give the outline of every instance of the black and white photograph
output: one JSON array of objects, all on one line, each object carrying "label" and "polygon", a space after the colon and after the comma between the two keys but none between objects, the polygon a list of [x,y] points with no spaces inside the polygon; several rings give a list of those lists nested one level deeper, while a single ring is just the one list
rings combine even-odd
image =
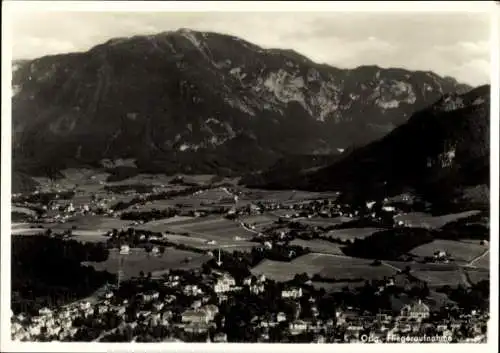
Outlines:
[{"label": "black and white photograph", "polygon": [[224,2],[4,1],[2,37],[2,351],[106,351],[159,343],[162,351],[190,349],[193,343],[225,343],[218,348],[243,352],[238,344],[259,343],[273,351],[281,346],[309,349],[300,344],[322,344],[371,350],[366,344],[403,344],[442,352],[443,344],[470,344],[490,353],[498,349],[498,100],[498,6],[494,1],[464,2],[394,2],[395,11],[388,2],[289,2]]}]

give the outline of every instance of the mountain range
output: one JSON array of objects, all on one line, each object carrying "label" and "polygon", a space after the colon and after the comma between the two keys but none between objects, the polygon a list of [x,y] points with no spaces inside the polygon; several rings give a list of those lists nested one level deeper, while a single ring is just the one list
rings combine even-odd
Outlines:
[{"label": "mountain range", "polygon": [[[293,188],[312,190],[345,190],[352,198],[357,196],[380,198],[412,189],[434,203],[446,204],[462,197],[464,192],[477,191],[478,186],[488,187],[490,175],[489,163],[490,159],[490,88],[487,84],[463,94],[446,94],[434,104],[413,114],[408,122],[395,129],[384,137],[346,154],[334,161],[317,165],[311,170],[313,162],[297,166],[288,173],[281,173],[282,168],[278,167],[271,168],[263,173],[248,177],[243,181],[250,185],[271,188]],[[480,193],[482,199],[478,203],[489,204],[487,193]]]},{"label": "mountain range", "polygon": [[[382,158],[384,168],[377,172],[383,180],[395,159],[404,166],[415,156],[403,150],[417,138],[420,148],[429,156],[439,149],[434,143],[428,144],[430,125],[442,127],[457,114],[475,115],[482,104],[449,110],[436,108],[456,94],[466,100],[471,87],[431,72],[364,66],[353,69],[342,69],[314,62],[292,50],[266,49],[233,36],[181,29],[154,35],[113,39],[83,52],[49,56],[13,62],[12,132],[14,169],[27,174],[46,174],[70,166],[108,167],[125,160],[142,172],[163,173],[215,173],[223,175],[239,175],[253,171],[264,171],[282,161],[300,159],[312,167],[318,167],[340,159],[340,163],[307,179],[331,187],[329,173],[347,176],[351,169],[344,167],[356,159]],[[456,146],[456,160],[466,152]],[[388,149],[401,143],[396,152]],[[435,132],[433,139],[439,139],[441,132]],[[419,166],[428,160],[417,160]]]}]

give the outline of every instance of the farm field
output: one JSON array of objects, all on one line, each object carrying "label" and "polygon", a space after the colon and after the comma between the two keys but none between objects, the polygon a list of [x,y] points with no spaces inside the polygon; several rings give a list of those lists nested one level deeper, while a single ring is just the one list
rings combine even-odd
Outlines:
[{"label": "farm field", "polygon": [[205,190],[194,194],[191,198],[196,199],[205,202],[212,202],[214,203],[222,199],[231,199],[234,197],[230,192],[225,189],[219,188],[215,188],[213,189]]},{"label": "farm field", "polygon": [[299,239],[295,239],[289,244],[294,245],[298,245],[304,247],[309,247],[312,252],[325,253],[339,255],[344,255],[341,249],[341,245],[333,243],[321,239],[307,240]]},{"label": "farm field", "polygon": [[429,287],[438,287],[448,285],[454,287],[460,284],[464,286],[468,286],[468,282],[465,276],[461,272],[460,270],[444,270],[437,268],[431,270],[413,270],[411,273],[412,275],[421,280],[427,282]]},{"label": "farm field", "polygon": [[187,224],[196,218],[187,216],[176,216],[157,220],[148,222],[134,227],[136,229],[141,230],[145,230],[155,232],[162,232],[168,229],[170,226],[180,224]]},{"label": "farm field", "polygon": [[393,261],[382,261],[385,263],[398,269],[403,270],[408,266],[413,272],[418,270],[423,271],[456,271],[459,269],[459,265],[452,263],[421,263],[415,262]]},{"label": "farm field", "polygon": [[[104,242],[108,239],[104,236],[104,232],[87,230],[72,230],[72,236],[67,239],[75,240],[81,242]],[[43,228],[16,227],[11,229],[11,234],[18,236],[28,236],[32,235],[45,234],[45,229]],[[62,231],[62,229],[52,228],[56,232]]]},{"label": "farm field", "polygon": [[417,256],[424,257],[428,256],[432,257],[436,251],[446,251],[454,259],[456,263],[467,263],[479,256],[487,250],[487,247],[481,245],[450,240],[437,239],[429,243],[425,244],[413,249],[410,253]]},{"label": "farm field", "polygon": [[31,228],[27,227],[25,228],[19,228],[11,229],[11,235],[21,236],[26,235],[36,235],[44,233],[44,229],[38,228]]},{"label": "farm field", "polygon": [[68,229],[74,226],[79,230],[92,230],[105,232],[110,231],[115,228],[118,229],[127,228],[131,226],[133,222],[129,221],[121,220],[117,218],[102,216],[76,216],[76,217],[68,219],[68,221],[62,224],[46,225],[46,228],[63,229]]},{"label": "farm field", "polygon": [[220,249],[226,251],[250,251],[253,247],[257,245],[256,243],[245,241],[229,239],[225,240],[216,240],[215,239],[215,244],[208,244],[209,241],[214,239],[203,238],[199,237],[191,236],[187,236],[172,234],[167,234],[162,238],[170,242],[176,244],[182,244],[193,247],[203,250],[215,250]]},{"label": "farm field", "polygon": [[446,224],[457,220],[463,218],[480,213],[480,211],[468,211],[464,212],[439,216],[433,216],[429,214],[418,212],[414,212],[406,214],[399,215],[395,217],[395,222],[402,221],[409,227],[429,228],[433,228],[435,229],[440,228]]},{"label": "farm field", "polygon": [[[162,271],[169,269],[190,269],[199,267],[210,258],[208,255],[196,253],[188,251],[171,248],[167,248],[164,255],[157,256],[149,255],[142,249],[131,249],[130,254],[121,256],[117,250],[111,250],[108,260],[100,263],[90,262],[84,263],[93,267],[97,270],[106,270],[117,275],[119,268],[119,264],[120,258],[123,258],[122,269],[124,274],[124,278],[138,277],[141,270],[146,274],[149,272]],[[184,262],[188,257],[192,258],[188,263]]]},{"label": "farm field", "polygon": [[386,266],[380,266],[374,267],[370,265],[372,261],[341,256],[329,255],[325,254],[311,253],[300,257],[290,262],[282,262],[265,260],[251,270],[254,275],[263,274],[267,277],[279,281],[286,281],[292,279],[296,273],[307,273],[311,276],[315,274],[319,274],[324,277],[329,278],[345,279],[346,278],[353,279],[357,278],[370,279],[376,279],[394,275],[396,271]]},{"label": "farm field", "polygon": [[261,230],[271,225],[276,221],[277,221],[277,217],[272,216],[272,215],[263,214],[261,215],[253,215],[241,217],[240,216],[239,221],[252,225],[255,225],[256,229]]},{"label": "farm field", "polygon": [[475,269],[468,268],[464,269],[470,280],[473,284],[474,284],[483,280],[489,280],[490,278],[490,274],[488,270],[480,269]]},{"label": "farm field", "polygon": [[370,236],[374,233],[383,230],[378,228],[350,228],[346,229],[342,229],[329,231],[325,236],[331,238],[335,238],[340,239],[344,241],[348,240],[363,239]]},{"label": "farm field", "polygon": [[66,223],[46,223],[42,224],[36,223],[30,223],[12,224],[12,233],[17,234],[35,231],[35,233],[43,232],[46,229],[51,229],[54,231],[62,231],[76,227],[73,231],[73,234],[78,234],[87,235],[92,233],[99,234],[103,234],[116,228],[117,229],[128,228],[133,223],[130,221],[124,221],[116,218],[101,216],[78,216],[68,220]]},{"label": "farm field", "polygon": [[490,253],[488,252],[479,258],[475,259],[471,264],[473,266],[477,268],[488,269],[490,268]]},{"label": "farm field", "polygon": [[177,222],[170,225],[169,230],[176,232],[186,232],[212,240],[226,240],[233,239],[238,236],[242,239],[249,239],[253,237],[253,233],[245,229],[236,222],[235,222],[218,217],[205,217],[203,218],[198,218],[192,221],[188,221],[181,224]]},{"label": "farm field", "polygon": [[21,207],[12,205],[11,210],[11,212],[14,212],[26,214],[31,216],[35,216],[36,214],[37,213],[33,210],[25,207]]}]

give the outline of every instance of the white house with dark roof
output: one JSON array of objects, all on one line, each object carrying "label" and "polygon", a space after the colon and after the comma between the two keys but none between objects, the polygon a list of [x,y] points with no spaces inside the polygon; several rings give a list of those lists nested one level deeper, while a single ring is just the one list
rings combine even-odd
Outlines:
[{"label": "white house with dark roof", "polygon": [[430,315],[430,308],[420,300],[418,302],[412,305],[405,305],[401,310],[400,316],[404,318],[410,319],[421,320],[428,318]]}]

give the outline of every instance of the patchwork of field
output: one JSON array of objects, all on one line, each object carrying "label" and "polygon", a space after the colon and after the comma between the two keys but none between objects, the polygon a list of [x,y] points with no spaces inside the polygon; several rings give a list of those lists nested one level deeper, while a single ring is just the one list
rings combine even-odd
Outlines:
[{"label": "patchwork of field", "polygon": [[267,260],[263,261],[251,270],[253,274],[257,275],[262,274],[271,279],[278,281],[286,281],[291,279],[298,273],[306,273],[311,276],[315,274],[318,274],[325,278],[350,279],[362,278],[367,280],[383,278],[385,276],[390,276],[396,274],[395,270],[387,266],[369,266],[374,261],[343,256],[330,255],[326,254],[311,253],[300,257],[290,262],[283,262]]},{"label": "patchwork of field", "polygon": [[[148,230],[155,232],[163,232],[167,231],[180,234],[163,234],[163,239],[176,244],[182,244],[206,250],[215,249],[249,251],[258,244],[247,240],[253,237],[253,233],[245,229],[237,223],[218,217],[207,217],[199,218],[178,216],[151,222],[149,222],[136,227],[136,229]],[[182,235],[184,233],[189,235]]]},{"label": "patchwork of field", "polygon": [[238,223],[219,217],[202,217],[204,218],[199,218],[189,221],[176,222],[169,225],[169,229],[175,232],[186,232],[198,236],[205,237],[211,240],[226,240],[233,239],[236,237],[243,239],[249,239],[253,237],[253,232],[247,230]]},{"label": "patchwork of field", "polygon": [[310,248],[312,252],[324,253],[331,254],[340,255],[344,255],[341,249],[341,245],[333,243],[323,240],[319,239],[309,240],[298,239],[294,239],[290,244],[292,245],[296,245]]},{"label": "patchwork of field", "polygon": [[146,275],[148,272],[163,271],[169,269],[191,269],[200,267],[205,262],[209,260],[210,256],[203,254],[171,248],[167,248],[164,254],[156,256],[146,253],[144,249],[132,249],[128,255],[120,255],[117,250],[111,250],[107,261],[99,263],[91,262],[84,263],[93,267],[97,270],[105,270],[116,275],[120,268],[120,259],[123,259],[121,266],[124,278],[137,277],[142,270]]},{"label": "patchwork of field", "polygon": [[395,216],[395,222],[402,221],[409,227],[428,228],[433,228],[435,229],[440,228],[446,224],[457,220],[463,218],[471,216],[480,213],[480,211],[473,210],[464,212],[439,216],[433,216],[427,213],[415,212]]},{"label": "patchwork of field", "polygon": [[346,229],[333,230],[328,232],[324,236],[331,238],[339,239],[343,241],[349,240],[362,239],[368,237],[374,233],[383,230],[378,228],[350,228]]},{"label": "patchwork of field", "polygon": [[477,244],[448,240],[436,239],[430,243],[424,244],[412,250],[411,254],[422,257],[432,256],[437,251],[445,251],[458,263],[467,263],[478,257],[487,250],[487,247]]}]

